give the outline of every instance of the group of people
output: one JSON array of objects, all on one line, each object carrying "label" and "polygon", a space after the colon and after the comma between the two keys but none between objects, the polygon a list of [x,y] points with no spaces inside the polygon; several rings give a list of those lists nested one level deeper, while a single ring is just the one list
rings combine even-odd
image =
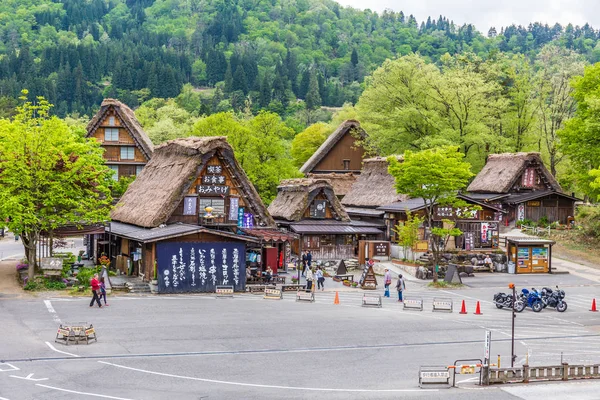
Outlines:
[{"label": "group of people", "polygon": [[[398,302],[403,302],[403,291],[407,288],[404,280],[402,274],[399,274],[397,282],[395,287],[398,293]],[[384,277],[384,285],[385,289],[384,293],[384,297],[390,297],[390,287],[392,283],[392,277],[390,271],[386,267]]]},{"label": "group of people", "polygon": [[90,284],[92,292],[92,298],[90,303],[90,307],[94,307],[94,302],[97,302],[98,307],[102,309],[101,299],[105,300],[104,301],[104,305],[107,306],[106,290],[105,279],[104,277],[99,278],[99,276],[96,272],[93,276],[91,280],[90,279]]},{"label": "group of people", "polygon": [[307,267],[303,274],[306,278],[307,284],[307,290],[312,290],[313,283],[316,279],[317,285],[317,290],[324,290],[324,286],[325,278],[323,270],[319,265],[314,272],[312,267]]}]

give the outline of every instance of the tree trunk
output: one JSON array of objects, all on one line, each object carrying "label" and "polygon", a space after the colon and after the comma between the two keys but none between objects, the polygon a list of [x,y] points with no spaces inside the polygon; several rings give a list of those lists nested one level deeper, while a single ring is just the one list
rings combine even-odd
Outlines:
[{"label": "tree trunk", "polygon": [[29,232],[22,232],[21,236],[24,247],[28,262],[28,280],[30,281],[34,278],[36,263],[36,248],[39,238],[39,233],[34,231]]}]

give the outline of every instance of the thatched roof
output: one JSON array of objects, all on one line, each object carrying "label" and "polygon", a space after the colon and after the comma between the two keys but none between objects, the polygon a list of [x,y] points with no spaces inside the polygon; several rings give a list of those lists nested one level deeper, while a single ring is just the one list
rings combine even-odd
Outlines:
[{"label": "thatched roof", "polygon": [[342,197],[346,195],[350,190],[357,178],[357,175],[352,173],[335,173],[317,174],[309,173],[306,178],[313,179],[325,179],[330,183],[333,188],[336,195]]},{"label": "thatched roof", "polygon": [[355,120],[346,120],[330,135],[300,169],[301,173],[307,174],[311,172],[317,165],[345,135],[349,131],[354,130],[358,136],[364,137],[366,134],[364,130],[360,127],[360,123]]},{"label": "thatched roof", "polygon": [[563,192],[559,184],[544,165],[543,161],[539,153],[533,152],[528,153],[527,152],[515,153],[491,154],[487,156],[486,166],[479,172],[467,189],[468,192],[491,193],[508,193],[522,175],[527,167],[534,165],[541,171],[541,178],[548,187],[557,192]]},{"label": "thatched roof", "polygon": [[111,213],[113,220],[145,227],[155,227],[166,222],[180,203],[192,184],[211,158],[216,155],[220,158],[223,164],[229,171],[259,222],[271,227],[276,226],[260,198],[256,190],[236,160],[232,149],[224,137],[189,137],[169,141],[157,147],[152,158],[139,175],[130,185],[127,190]]},{"label": "thatched roof", "polygon": [[[402,194],[398,194],[394,186],[395,182],[393,176],[388,173],[388,163],[386,157],[376,157],[363,160],[363,169],[351,189],[342,200],[343,206],[366,207],[375,208],[383,205],[406,200],[409,196]],[[402,156],[396,156],[398,160],[402,160]]]},{"label": "thatched roof", "polygon": [[269,212],[275,218],[290,221],[301,221],[306,210],[318,194],[323,193],[327,199],[334,215],[342,221],[350,221],[349,217],[337,198],[331,185],[327,180],[317,179],[300,178],[296,179],[283,180],[278,187],[278,192],[277,196],[269,206]]},{"label": "thatched roof", "polygon": [[113,110],[123,125],[131,134],[135,142],[147,159],[151,158],[153,151],[153,145],[150,139],[144,131],[132,110],[126,105],[117,100],[108,98],[103,100],[99,111],[96,113],[87,126],[87,137],[91,137],[96,130],[104,120],[108,111]]}]

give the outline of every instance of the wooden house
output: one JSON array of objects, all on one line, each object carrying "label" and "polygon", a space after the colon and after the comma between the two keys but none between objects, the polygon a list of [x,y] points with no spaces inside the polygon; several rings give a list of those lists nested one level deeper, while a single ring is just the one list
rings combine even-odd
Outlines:
[{"label": "wooden house", "polygon": [[[459,249],[468,250],[491,248],[498,248],[499,244],[500,222],[504,212],[501,208],[475,200],[460,194],[457,197],[472,206],[477,206],[482,209],[467,212],[449,207],[434,205],[434,226],[444,227],[444,220],[452,221],[464,234],[450,241],[448,245]],[[421,198],[412,198],[378,207],[385,213],[386,226],[391,230],[390,240],[397,241],[397,234],[391,229],[407,219],[407,212],[416,215],[425,216],[426,202]],[[428,240],[428,232],[423,226],[419,233],[419,239],[423,241]]]},{"label": "wooden house", "polygon": [[560,185],[545,166],[539,153],[523,153],[490,154],[487,159],[486,164],[468,187],[464,195],[474,200],[499,207],[507,211],[507,218],[503,222],[508,225],[517,221],[526,219],[537,221],[545,217],[550,222],[556,221],[562,224],[567,224],[574,215],[576,198],[564,193]]},{"label": "wooden house", "polygon": [[325,141],[306,162],[299,170],[310,178],[326,179],[330,181],[338,197],[343,197],[347,192],[354,181],[357,174],[361,173],[362,161],[366,152],[364,148],[360,143],[360,140],[365,138],[366,134],[364,130],[360,127],[360,123],[355,120],[347,120],[340,125]]},{"label": "wooden house", "polygon": [[[196,291],[214,291],[215,284],[232,284],[235,275],[235,290],[243,289],[247,259],[256,264],[256,258],[262,259],[261,267],[270,261],[273,271],[278,264],[286,265],[285,257],[289,257],[289,235],[275,230],[275,224],[254,187],[236,160],[232,149],[224,137],[191,137],[169,141],[156,148],[153,157],[136,180],[130,184],[127,190],[111,213],[112,222],[107,230],[109,246],[105,253],[124,258],[128,264],[135,263],[132,271],[150,279],[157,273],[160,292]],[[178,286],[174,286],[173,278],[177,278]]]},{"label": "wooden house", "polygon": [[269,207],[269,211],[279,226],[299,235],[299,239],[292,247],[293,251],[299,255],[306,250],[310,250],[314,260],[336,260],[352,258],[356,255],[359,240],[378,239],[383,235],[382,231],[372,224],[352,221],[338,200],[331,185],[327,180],[302,178],[282,181],[279,187],[277,196]]},{"label": "wooden house", "polygon": [[117,180],[125,176],[137,176],[152,157],[153,149],[152,142],[143,130],[136,118],[133,111],[126,105],[114,99],[105,99],[102,103],[100,109],[87,125],[87,137],[94,137],[99,141],[104,149],[104,158],[106,163],[114,172],[114,179]]},{"label": "wooden house", "polygon": [[[369,158],[364,160],[362,170],[356,181],[341,202],[347,212],[353,221],[363,221],[378,224],[380,228],[386,230],[386,239],[388,239],[392,233],[389,227],[386,228],[383,217],[385,212],[379,209],[380,206],[400,201],[406,200],[408,196],[396,193],[394,177],[388,173],[388,160],[384,157]],[[400,161],[402,156],[396,156]]]}]

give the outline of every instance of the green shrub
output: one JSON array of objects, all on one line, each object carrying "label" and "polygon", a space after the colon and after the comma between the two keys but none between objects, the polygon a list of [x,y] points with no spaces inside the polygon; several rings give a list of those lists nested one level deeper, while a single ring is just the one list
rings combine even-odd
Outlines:
[{"label": "green shrub", "polygon": [[579,226],[580,226],[581,232],[587,236],[590,236],[596,238],[600,238],[600,207],[586,206],[582,206],[577,209],[576,219]]},{"label": "green shrub", "polygon": [[24,290],[31,291],[35,291],[40,290],[40,286],[38,282],[34,279],[27,282],[24,287]]},{"label": "green shrub", "polygon": [[550,223],[550,222],[547,216],[545,215],[538,220],[538,226],[542,227],[543,228],[547,227]]},{"label": "green shrub", "polygon": [[83,286],[87,287],[90,285],[90,281],[95,273],[100,273],[101,269],[101,267],[95,267],[91,268],[80,268],[78,273],[76,277],[79,282],[79,286]]}]

